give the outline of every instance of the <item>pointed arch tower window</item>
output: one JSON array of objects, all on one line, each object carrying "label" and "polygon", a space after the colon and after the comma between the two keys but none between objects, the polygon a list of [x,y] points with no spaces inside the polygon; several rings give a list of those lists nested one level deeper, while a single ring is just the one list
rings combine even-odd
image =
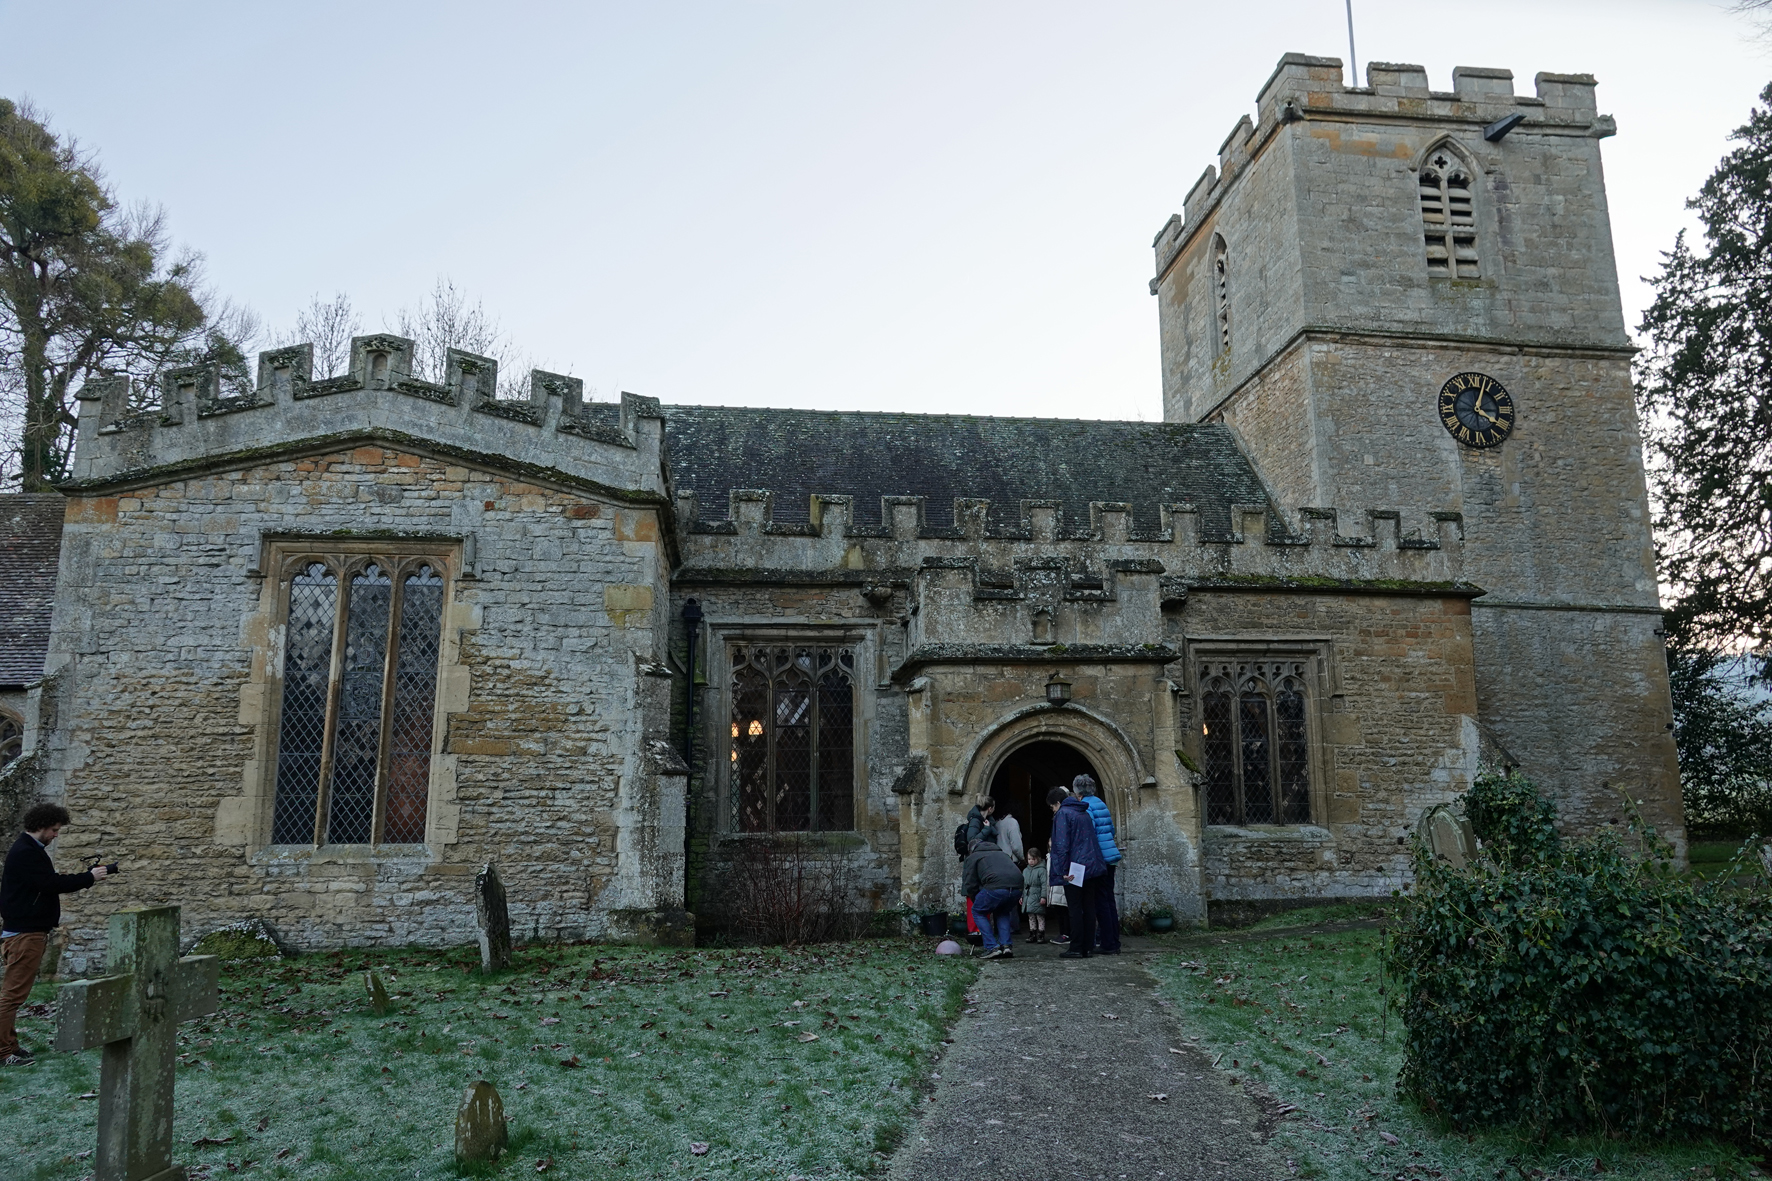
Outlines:
[{"label": "pointed arch tower window", "polygon": [[1212,246],[1212,283],[1215,314],[1215,356],[1221,356],[1229,352],[1231,344],[1231,322],[1228,284],[1229,280],[1228,249],[1223,237],[1215,234]]},{"label": "pointed arch tower window", "polygon": [[1419,170],[1418,181],[1427,265],[1430,276],[1463,279],[1480,279],[1473,194],[1473,171],[1457,154],[1443,146],[1429,154]]}]

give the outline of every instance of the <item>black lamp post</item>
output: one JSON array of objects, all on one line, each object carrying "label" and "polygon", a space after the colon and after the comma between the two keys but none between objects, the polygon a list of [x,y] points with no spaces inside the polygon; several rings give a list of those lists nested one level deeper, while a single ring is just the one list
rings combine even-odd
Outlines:
[{"label": "black lamp post", "polygon": [[684,756],[686,764],[693,770],[695,695],[695,665],[696,643],[703,616],[698,600],[691,598],[686,601],[680,614],[686,629],[687,667],[686,687],[685,738]]},{"label": "black lamp post", "polygon": [[1045,687],[1046,698],[1049,704],[1055,707],[1061,707],[1067,704],[1071,700],[1072,692],[1072,684],[1055,671],[1052,675]]}]

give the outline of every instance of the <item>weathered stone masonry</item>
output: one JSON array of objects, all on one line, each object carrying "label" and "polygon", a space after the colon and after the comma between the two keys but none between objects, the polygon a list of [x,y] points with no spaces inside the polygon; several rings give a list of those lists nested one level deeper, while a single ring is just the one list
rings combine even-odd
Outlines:
[{"label": "weathered stone masonry", "polygon": [[[92,967],[106,914],[120,906],[179,903],[191,928],[261,916],[302,946],[470,942],[474,870],[497,860],[518,936],[678,940],[726,922],[724,877],[767,813],[852,870],[856,907],[959,908],[952,830],[980,795],[1016,790],[1028,833],[1044,827],[1038,798],[1068,767],[1095,770],[1128,855],[1118,881],[1123,908],[1165,902],[1189,920],[1320,899],[1381,896],[1407,881],[1410,836],[1485,765],[1520,765],[1557,793],[1570,826],[1613,824],[1624,791],[1677,847],[1683,838],[1641,447],[1600,171],[1599,141],[1613,132],[1585,75],[1538,75],[1536,96],[1515,96],[1506,71],[1460,69],[1444,93],[1416,66],[1372,64],[1366,87],[1344,86],[1339,61],[1288,55],[1154,245],[1166,422],[1149,424],[877,413],[586,403],[574,378],[535,372],[528,400],[499,400],[493,361],[450,350],[439,382],[412,376],[412,342],[384,334],[356,338],[345,376],[315,377],[306,345],[262,353],[254,388],[235,388],[213,367],[172,372],[144,410],[122,380],[87,387],[65,510],[48,653],[23,656],[27,756],[0,773],[0,799],[64,798],[78,816],[61,856],[121,858],[125,877],[69,906],[69,970]],[[442,601],[421,841],[406,829],[275,820],[287,701],[317,701],[333,746],[288,748],[325,769],[342,743],[354,633],[289,625],[292,580],[317,562],[343,582],[371,562],[402,571],[430,565]],[[1487,450],[1464,445],[1441,425],[1435,396],[1448,377],[1472,370],[1504,383],[1518,412],[1511,437]],[[759,647],[819,666],[821,681],[754,680]],[[386,703],[403,691],[387,643],[374,668]],[[391,784],[392,737],[363,757]]]}]

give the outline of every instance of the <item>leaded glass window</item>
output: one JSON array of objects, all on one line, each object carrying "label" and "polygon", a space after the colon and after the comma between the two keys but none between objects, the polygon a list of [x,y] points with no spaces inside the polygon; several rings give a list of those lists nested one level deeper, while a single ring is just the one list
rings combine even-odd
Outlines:
[{"label": "leaded glass window", "polygon": [[1204,756],[1206,819],[1207,824],[1300,824],[1309,822],[1311,789],[1304,663],[1295,661],[1212,663],[1201,671],[1202,752]]},{"label": "leaded glass window", "polygon": [[774,644],[736,645],[731,650],[732,669],[729,765],[733,827],[741,832],[844,831],[854,828],[854,651],[849,647]]},{"label": "leaded glass window", "polygon": [[0,712],[0,769],[22,756],[24,730],[22,721],[9,713]]},{"label": "leaded glass window", "polygon": [[1476,280],[1480,275],[1477,247],[1471,173],[1453,153],[1442,150],[1434,154],[1421,168],[1418,179],[1428,269],[1431,276]]},{"label": "leaded glass window", "polygon": [[433,558],[305,557],[297,562],[287,590],[272,843],[349,845],[423,843],[426,823],[444,592],[442,565]]}]

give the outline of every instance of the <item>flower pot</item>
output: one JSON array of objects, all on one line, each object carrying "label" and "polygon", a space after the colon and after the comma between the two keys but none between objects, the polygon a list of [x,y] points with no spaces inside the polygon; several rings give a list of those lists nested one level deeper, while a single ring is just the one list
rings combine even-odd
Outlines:
[{"label": "flower pot", "polygon": [[1174,925],[1174,917],[1166,916],[1153,916],[1148,918],[1147,923],[1151,933],[1163,933],[1172,930]]},{"label": "flower pot", "polygon": [[939,937],[947,934],[949,926],[949,916],[947,912],[937,912],[923,915],[921,919],[921,927],[924,934],[933,937]]}]

